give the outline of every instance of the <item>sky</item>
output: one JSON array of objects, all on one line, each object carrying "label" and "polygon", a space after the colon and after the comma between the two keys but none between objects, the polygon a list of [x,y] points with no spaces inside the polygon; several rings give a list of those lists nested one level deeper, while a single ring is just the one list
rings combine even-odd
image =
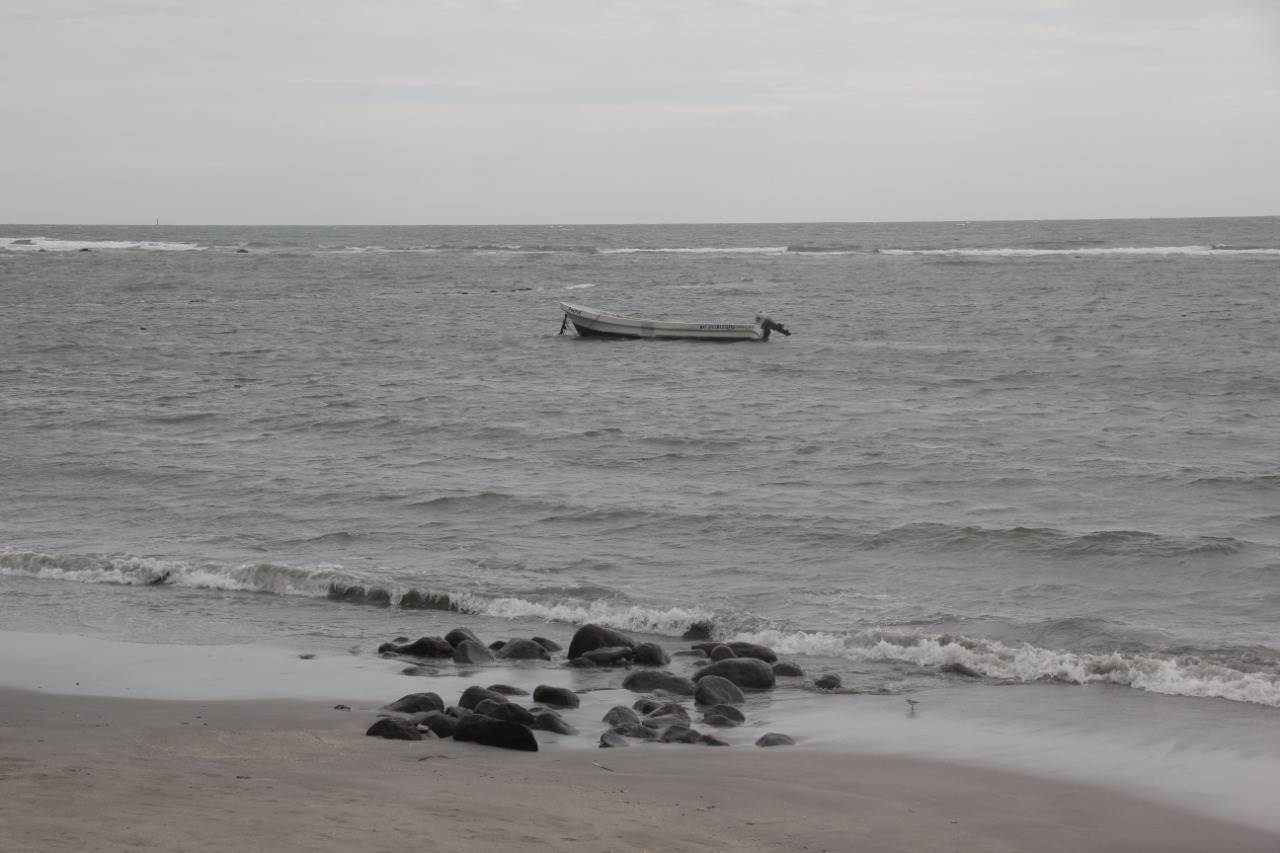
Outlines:
[{"label": "sky", "polygon": [[26,223],[349,224],[877,221],[1280,215],[1280,0],[435,0],[0,0],[0,222]]}]

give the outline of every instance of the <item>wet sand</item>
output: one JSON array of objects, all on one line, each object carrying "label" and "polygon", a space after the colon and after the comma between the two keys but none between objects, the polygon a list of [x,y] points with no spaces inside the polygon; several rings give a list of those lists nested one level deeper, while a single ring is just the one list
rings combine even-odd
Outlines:
[{"label": "wet sand", "polygon": [[334,710],[328,703],[266,700],[203,702],[119,699],[0,689],[0,849],[14,853],[73,849],[227,851],[289,850],[580,851],[704,850],[1015,851],[1280,851],[1280,836],[1129,797],[1106,789],[948,763],[788,749],[641,746],[612,750],[547,750],[533,755],[445,741],[397,742],[363,736],[372,714]]}]

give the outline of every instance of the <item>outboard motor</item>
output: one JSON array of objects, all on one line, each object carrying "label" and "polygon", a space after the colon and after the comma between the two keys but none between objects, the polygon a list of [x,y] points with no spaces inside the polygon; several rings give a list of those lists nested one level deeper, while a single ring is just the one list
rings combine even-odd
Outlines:
[{"label": "outboard motor", "polygon": [[768,341],[772,331],[777,331],[785,336],[790,336],[791,332],[783,325],[774,321],[766,315],[762,314],[757,314],[755,318],[757,325],[761,326],[763,332],[761,340]]}]

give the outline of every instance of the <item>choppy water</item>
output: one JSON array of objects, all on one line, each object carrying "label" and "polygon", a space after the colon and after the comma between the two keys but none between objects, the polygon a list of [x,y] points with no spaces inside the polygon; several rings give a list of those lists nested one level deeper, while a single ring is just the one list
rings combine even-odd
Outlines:
[{"label": "choppy water", "polygon": [[[788,654],[838,660],[859,686],[892,690],[940,677],[938,664],[960,662],[994,679],[1116,682],[1161,693],[1213,696],[1280,707],[1280,218],[1199,220],[925,224],[411,228],[0,227],[0,618],[14,628],[60,625],[130,639],[289,635],[359,637],[432,615],[398,606],[448,607],[489,620],[599,622],[677,636],[694,624],[771,643]],[[557,299],[657,317],[742,322],[764,309],[796,333],[766,344],[603,342],[558,335]],[[362,587],[368,604],[331,600],[333,588]]]}]

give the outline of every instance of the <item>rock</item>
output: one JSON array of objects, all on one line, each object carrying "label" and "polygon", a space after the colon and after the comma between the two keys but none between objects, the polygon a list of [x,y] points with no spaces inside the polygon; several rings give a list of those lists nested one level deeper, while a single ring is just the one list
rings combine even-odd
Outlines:
[{"label": "rock", "polygon": [[669,672],[657,670],[638,670],[630,673],[625,677],[622,683],[623,688],[635,692],[651,692],[655,690],[662,690],[681,695],[695,695],[695,684],[687,678]]},{"label": "rock", "polygon": [[738,709],[730,705],[715,705],[705,710],[703,721],[709,724],[724,727],[738,726],[745,722],[745,715]]},{"label": "rock", "polygon": [[457,646],[453,648],[452,655],[454,661],[463,664],[479,664],[494,661],[494,656],[489,650],[479,643],[464,638]]},{"label": "rock", "polygon": [[745,697],[741,690],[729,679],[715,675],[708,675],[698,682],[694,696],[695,704],[708,706],[741,704],[745,701]]},{"label": "rock", "polygon": [[521,705],[510,702],[496,702],[492,700],[485,700],[476,706],[476,713],[496,719],[519,723],[526,726],[532,727],[535,721],[535,715]]},{"label": "rock", "polygon": [[670,662],[670,658],[662,648],[654,643],[642,643],[635,646],[632,659],[634,663],[644,666],[667,666]]},{"label": "rock", "polygon": [[652,718],[671,716],[685,720],[687,722],[689,718],[688,710],[681,704],[677,702],[667,702],[658,705],[647,715]]},{"label": "rock", "polygon": [[384,706],[379,710],[409,714],[427,711],[443,711],[445,706],[441,697],[434,693],[427,692],[409,694]]},{"label": "rock", "polygon": [[732,658],[714,662],[695,673],[692,679],[696,682],[712,675],[726,678],[739,687],[751,689],[769,689],[775,686],[776,679],[771,666],[764,661],[754,658]]},{"label": "rock", "polygon": [[969,678],[981,678],[982,674],[970,667],[962,663],[948,663],[939,667],[939,672],[954,674]]},{"label": "rock", "polygon": [[447,658],[452,656],[453,648],[441,637],[422,637],[410,643],[401,645],[390,643],[383,644],[377,649],[380,654],[387,653],[399,655],[426,658]]},{"label": "rock", "polygon": [[729,646],[723,645],[717,645],[708,650],[708,656],[712,661],[716,661],[728,659],[736,657],[735,653]]},{"label": "rock", "polygon": [[312,660],[316,658],[316,654],[312,653],[304,653],[298,655],[299,659],[306,660]]},{"label": "rock", "polygon": [[334,711],[335,710],[351,711],[351,707],[347,705],[343,704],[338,704],[333,707]]},{"label": "rock", "polygon": [[598,668],[595,662],[583,657],[579,657],[579,658],[567,660],[564,665],[571,668],[584,669],[593,669]]},{"label": "rock", "polygon": [[440,675],[440,670],[434,667],[419,664],[406,667],[401,670],[401,674],[408,676],[421,677],[430,677]]},{"label": "rock", "polygon": [[687,641],[705,640],[710,640],[713,626],[707,622],[694,622],[682,635],[681,639]]},{"label": "rock", "polygon": [[602,720],[611,726],[638,725],[640,722],[639,716],[631,709],[625,706],[619,705],[613,707],[603,716]]},{"label": "rock", "polygon": [[729,746],[729,743],[709,733],[701,735],[700,742],[703,744],[711,746]]},{"label": "rock", "polygon": [[447,593],[441,593],[427,592],[411,589],[402,595],[398,602],[398,606],[403,609],[457,610]]},{"label": "rock", "polygon": [[771,664],[778,661],[776,653],[771,649],[762,645],[739,641],[726,644],[734,651],[736,657],[745,658],[755,658]]},{"label": "rock", "polygon": [[491,699],[500,702],[507,702],[506,696],[479,686],[474,685],[466,688],[459,700],[458,707],[469,710],[474,710],[479,703],[487,699]]},{"label": "rock", "polygon": [[530,639],[514,639],[506,643],[496,654],[496,658],[504,660],[550,660],[550,654],[543,646]]},{"label": "rock", "polygon": [[375,721],[366,732],[366,735],[401,740],[422,740],[424,737],[415,724],[405,719],[387,717]]},{"label": "rock", "polygon": [[663,743],[684,743],[688,744],[699,743],[702,738],[702,734],[689,726],[681,725],[673,725],[661,734],[658,740]]},{"label": "rock", "polygon": [[608,646],[594,649],[583,653],[580,657],[589,660],[598,666],[610,667],[629,661],[633,655],[633,648],[626,646]]},{"label": "rock", "polygon": [[458,723],[453,735],[455,741],[468,741],[488,746],[524,751],[538,751],[537,741],[530,729],[518,723],[495,719],[478,714],[474,714],[465,718]]},{"label": "rock", "polygon": [[473,713],[471,710],[458,707],[459,706],[447,706],[444,712],[447,715],[459,720]]},{"label": "rock", "polygon": [[509,684],[490,684],[489,689],[496,693],[500,693],[504,696],[529,696],[529,691],[517,687],[513,687]]},{"label": "rock", "polygon": [[780,733],[767,733],[759,738],[755,743],[756,746],[761,747],[788,746],[795,745],[795,740],[788,735]]},{"label": "rock", "polygon": [[456,648],[463,640],[469,640],[479,645],[484,646],[483,642],[469,629],[460,627],[451,630],[443,637],[452,646]]},{"label": "rock", "polygon": [[535,716],[534,722],[531,728],[563,735],[574,735],[578,731],[571,726],[558,714],[552,711],[543,711]]},{"label": "rock", "polygon": [[786,662],[778,662],[773,665],[773,669],[775,676],[784,677],[803,677],[804,673],[803,669],[794,663]]},{"label": "rock", "polygon": [[577,708],[580,704],[580,700],[577,694],[567,688],[544,685],[539,685],[533,692],[533,700],[547,705],[564,708]]},{"label": "rock", "polygon": [[249,253],[249,250],[244,248],[240,248],[236,250],[236,253]]},{"label": "rock", "polygon": [[599,744],[600,748],[612,748],[625,747],[629,745],[625,737],[612,730],[604,732],[601,736]]},{"label": "rock", "polygon": [[531,639],[540,645],[550,653],[554,653],[562,650],[562,646],[554,641],[540,636],[536,636]]},{"label": "rock", "polygon": [[706,659],[708,655],[706,651],[701,649],[690,649],[688,650],[679,650],[673,653],[673,657],[693,657]]},{"label": "rock", "polygon": [[656,732],[642,724],[622,724],[613,726],[611,730],[626,737],[638,739],[649,740],[655,739],[658,736]]},{"label": "rock", "polygon": [[664,704],[654,699],[646,698],[642,698],[637,700],[632,706],[633,710],[637,711],[640,715],[645,715]]},{"label": "rock", "polygon": [[841,687],[841,679],[836,674],[826,674],[814,680],[814,686],[826,690],[834,690]]},{"label": "rock", "polygon": [[496,652],[500,650],[506,645],[506,641],[500,640],[496,640],[488,645],[489,651]]},{"label": "rock", "polygon": [[458,722],[455,718],[441,711],[429,711],[422,715],[418,721],[418,725],[428,727],[438,738],[447,738],[452,736]]},{"label": "rock", "polygon": [[579,628],[575,633],[571,641],[567,655],[568,659],[576,659],[591,650],[613,646],[634,647],[635,643],[632,639],[612,629],[593,624],[587,624]]}]

